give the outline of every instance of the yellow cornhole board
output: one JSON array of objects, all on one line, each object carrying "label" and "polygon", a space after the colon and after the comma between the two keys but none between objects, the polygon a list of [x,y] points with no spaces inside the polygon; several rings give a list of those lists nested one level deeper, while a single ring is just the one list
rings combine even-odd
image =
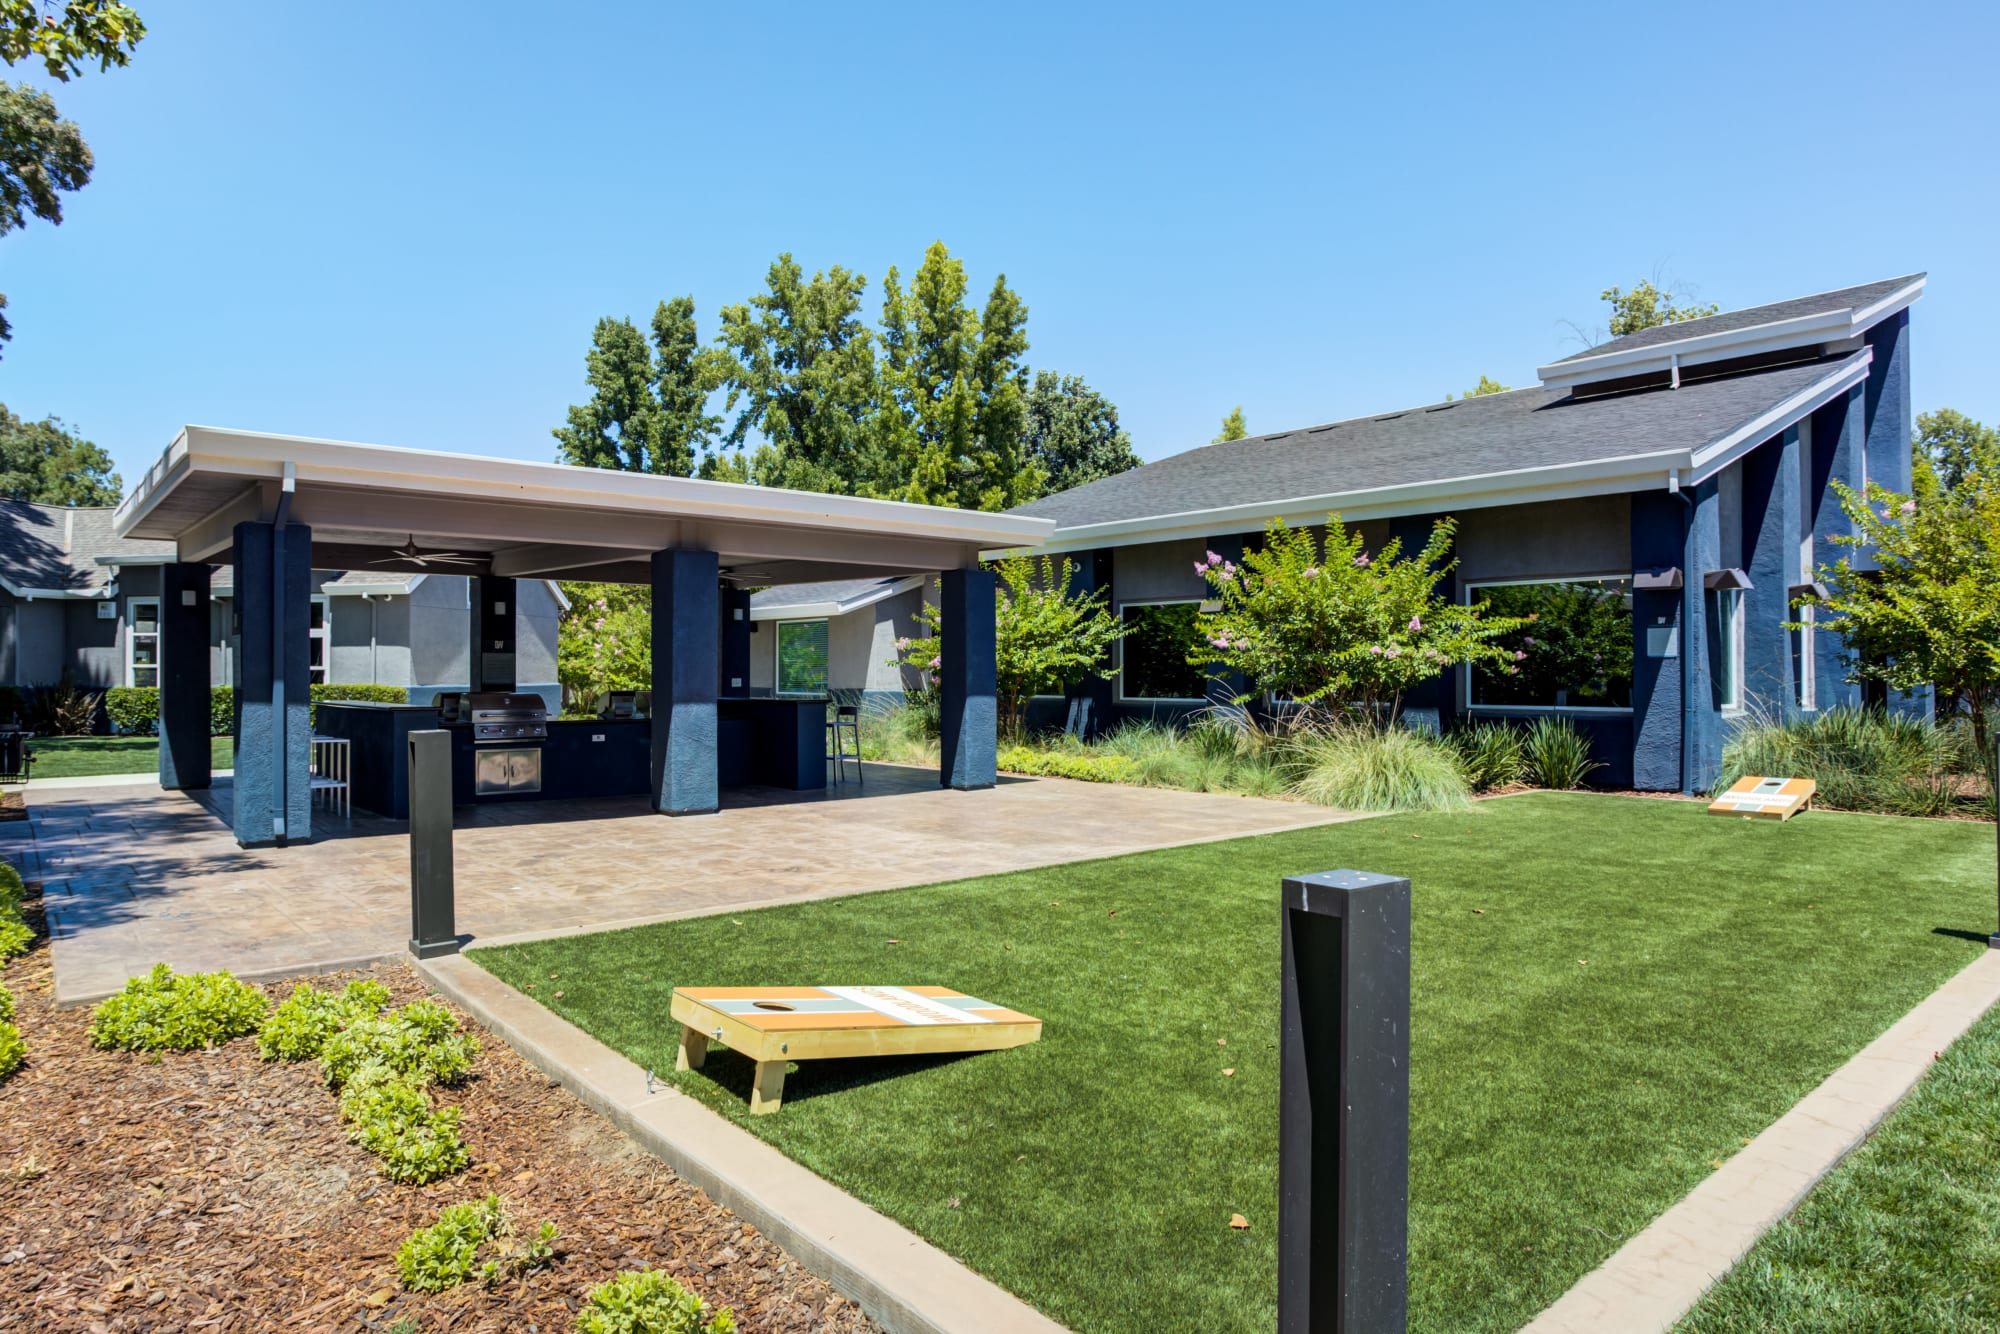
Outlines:
[{"label": "yellow cornhole board", "polygon": [[777,987],[678,987],[672,992],[670,1014],[683,1028],[675,1069],[701,1069],[711,1037],[757,1062],[749,1109],[754,1116],[779,1111],[787,1061],[879,1055],[908,1055],[999,1050],[1035,1041],[1041,1034],[1040,1020],[941,986],[783,986]]},{"label": "yellow cornhole board", "polygon": [[1709,805],[1709,813],[1747,818],[1786,820],[1808,807],[1816,791],[1816,782],[1810,779],[1745,776]]}]

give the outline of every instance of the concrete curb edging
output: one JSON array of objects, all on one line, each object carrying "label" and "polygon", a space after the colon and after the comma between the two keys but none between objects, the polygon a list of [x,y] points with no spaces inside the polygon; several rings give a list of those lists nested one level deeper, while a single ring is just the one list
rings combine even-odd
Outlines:
[{"label": "concrete curb edging", "polygon": [[1781,1221],[1825,1175],[1863,1142],[1919,1081],[1938,1055],[2000,1000],[2000,950],[1974,960],[1876,1038],[1734,1156],[1523,1328],[1522,1334],[1594,1334],[1607,1329],[1636,1334],[1670,1331],[1773,1225]]},{"label": "concrete curb edging", "polygon": [[676,1090],[657,1084],[649,1093],[647,1071],[458,954],[411,963],[425,980],[471,1014],[531,1064],[573,1093],[649,1152],[774,1240],[894,1334],[1061,1334],[1063,1327],[909,1231]]}]

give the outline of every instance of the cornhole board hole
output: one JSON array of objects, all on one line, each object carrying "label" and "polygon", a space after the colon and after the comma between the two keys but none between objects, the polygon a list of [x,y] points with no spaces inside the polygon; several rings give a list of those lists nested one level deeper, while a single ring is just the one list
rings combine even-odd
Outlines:
[{"label": "cornhole board hole", "polygon": [[974,1052],[1004,1049],[1035,1041],[1041,1034],[1040,1020],[941,986],[794,986],[786,987],[676,987],[671,996],[670,1016],[683,1025],[676,1070],[701,1069],[711,1037],[757,1063],[748,1110],[755,1116],[779,1111],[787,1062],[844,1057]]},{"label": "cornhole board hole", "polygon": [[1816,791],[1816,782],[1809,779],[1744,776],[1708,806],[1709,813],[1747,818],[1785,820],[1807,808]]}]

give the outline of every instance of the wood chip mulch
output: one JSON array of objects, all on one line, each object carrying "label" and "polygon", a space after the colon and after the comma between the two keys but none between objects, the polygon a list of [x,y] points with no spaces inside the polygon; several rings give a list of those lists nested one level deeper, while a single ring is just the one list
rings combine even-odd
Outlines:
[{"label": "wood chip mulch", "polygon": [[[484,1046],[470,1084],[433,1095],[463,1108],[462,1135],[475,1160],[467,1173],[423,1188],[394,1184],[378,1174],[374,1158],[349,1142],[315,1064],[262,1063],[250,1037],[209,1052],[144,1054],[93,1051],[86,1043],[90,1009],[53,1010],[49,954],[45,941],[0,978],[14,994],[29,1063],[0,1087],[0,1329],[107,1334],[112,1331],[568,1331],[585,1292],[625,1269],[663,1268],[715,1304],[732,1306],[743,1331],[873,1331],[871,1320],[772,1242],[636,1146],[460,1013]],[[563,1234],[554,1268],[488,1289],[475,1282],[432,1296],[403,1290],[393,1253],[413,1229],[433,1223],[441,1206],[498,1191],[524,1231],[552,1219]],[[389,986],[398,1004],[428,993],[409,968],[387,964],[367,972]],[[344,985],[350,972],[320,982]],[[277,999],[290,983],[266,988]]]}]

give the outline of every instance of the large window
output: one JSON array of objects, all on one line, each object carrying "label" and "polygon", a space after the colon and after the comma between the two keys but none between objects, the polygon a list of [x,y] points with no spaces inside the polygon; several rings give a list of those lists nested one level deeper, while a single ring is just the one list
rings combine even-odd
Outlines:
[{"label": "large window", "polygon": [[828,623],[825,619],[777,622],[775,687],[779,694],[821,695],[827,691],[828,671]]},{"label": "large window", "polygon": [[1126,634],[1120,644],[1121,670],[1116,680],[1122,699],[1184,701],[1205,699],[1207,682],[1202,670],[1187,663],[1188,652],[1199,641],[1195,627],[1199,604],[1193,601],[1150,604],[1124,604],[1119,611]]},{"label": "large window", "polygon": [[127,603],[127,683],[133,686],[154,687],[159,686],[160,604],[158,598],[130,598]]},{"label": "large window", "polygon": [[1739,711],[1744,707],[1744,605],[1742,591],[1738,589],[1717,590],[1717,618],[1720,667],[1718,685],[1721,708],[1727,711]]},{"label": "large window", "polygon": [[1492,616],[1533,617],[1529,624],[1494,641],[1510,653],[1512,661],[1502,667],[1480,663],[1469,672],[1468,703],[1473,707],[1553,709],[1630,709],[1633,641],[1630,580],[1619,576],[1593,579],[1497,584],[1471,587],[1468,599]]}]

